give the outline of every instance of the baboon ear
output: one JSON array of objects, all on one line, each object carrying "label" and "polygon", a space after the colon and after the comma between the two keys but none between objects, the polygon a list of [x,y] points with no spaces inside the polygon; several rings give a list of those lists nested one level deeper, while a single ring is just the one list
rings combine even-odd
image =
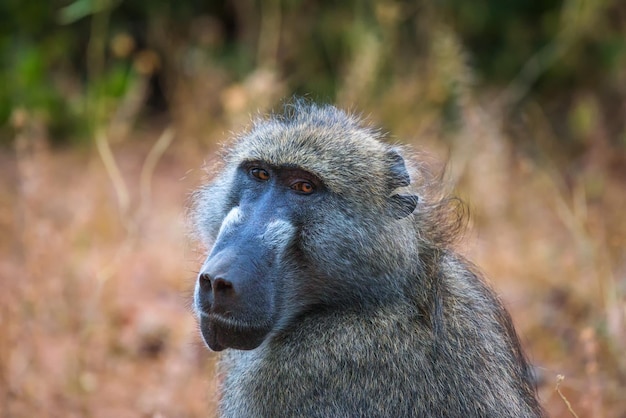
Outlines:
[{"label": "baboon ear", "polygon": [[403,158],[399,152],[396,148],[393,148],[387,152],[386,156],[389,163],[390,174],[389,177],[389,185],[392,190],[400,187],[404,187],[409,185],[411,180]]},{"label": "baboon ear", "polygon": [[395,194],[389,197],[391,206],[391,215],[397,219],[401,219],[406,217],[413,213],[417,205],[419,198],[417,195],[407,194]]},{"label": "baboon ear", "polygon": [[[388,185],[392,191],[398,188],[408,186],[411,181],[409,173],[406,167],[405,162],[398,149],[393,148],[386,152],[387,161],[389,162],[389,176]],[[416,208],[418,201],[418,196],[410,194],[392,194],[389,198],[391,216],[397,219],[401,219],[410,215]]]}]

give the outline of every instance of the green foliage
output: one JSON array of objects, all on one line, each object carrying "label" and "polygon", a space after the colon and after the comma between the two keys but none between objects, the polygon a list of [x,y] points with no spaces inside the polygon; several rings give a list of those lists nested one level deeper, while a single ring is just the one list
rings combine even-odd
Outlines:
[{"label": "green foliage", "polygon": [[485,80],[508,82],[514,77],[523,65],[534,53],[553,39],[558,29],[558,14],[562,0],[554,0],[534,1],[518,0],[501,1],[493,0],[482,0],[470,2],[459,0],[447,0],[442,3],[441,11],[459,33],[472,52],[474,63]]},{"label": "green foliage", "polygon": [[[437,67],[441,33],[452,30],[461,48],[452,49],[469,68],[480,86],[503,87],[516,80],[527,84],[526,95],[565,111],[566,130],[585,123],[571,122],[581,114],[580,107],[568,105],[572,96],[594,89],[600,113],[625,94],[620,87],[626,82],[626,32],[623,20],[626,4],[613,0],[479,1],[445,0],[437,3],[396,1],[350,0],[344,2],[303,0],[237,0],[226,2],[191,0],[87,0],[36,2],[5,0],[0,3],[0,78],[0,134],[0,142],[10,142],[13,136],[8,123],[15,109],[24,109],[43,118],[53,138],[64,143],[74,138],[89,138],[87,125],[105,122],[139,79],[135,55],[140,48],[155,51],[167,61],[167,72],[196,78],[211,68],[220,69],[227,83],[241,82],[260,66],[271,65],[288,84],[286,94],[305,94],[325,100],[336,100],[360,66],[372,74],[362,74],[363,84],[352,83],[357,95],[375,99],[410,77],[433,77],[422,81],[425,96],[445,117],[455,119],[467,77],[456,63],[453,71]],[[130,35],[135,47],[121,55],[111,52],[111,43],[119,33]],[[266,57],[260,45],[264,39],[277,39],[275,47]],[[163,72],[151,75],[163,89],[173,89],[172,83],[163,83]],[[528,76],[529,63],[538,64],[541,69]],[[612,130],[625,131],[624,124],[616,123]],[[105,113],[94,118],[94,106]]]},{"label": "green foliage", "polygon": [[129,63],[109,58],[104,69],[94,78],[90,78],[87,70],[88,64],[85,57],[91,34],[91,22],[81,19],[103,11],[106,5],[90,0],[79,0],[63,7],[63,3],[58,1],[46,2],[34,5],[15,1],[3,2],[0,8],[0,13],[6,21],[7,25],[0,25],[0,78],[6,81],[0,91],[0,127],[0,143],[10,141],[12,136],[8,126],[12,113],[18,110],[25,110],[48,128],[51,139],[57,142],[79,141],[89,137],[90,101],[109,101],[121,98],[130,86],[133,75]]}]

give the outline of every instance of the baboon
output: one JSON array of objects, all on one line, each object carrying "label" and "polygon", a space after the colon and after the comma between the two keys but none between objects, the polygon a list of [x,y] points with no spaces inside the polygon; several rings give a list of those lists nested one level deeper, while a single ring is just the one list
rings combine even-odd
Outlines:
[{"label": "baboon", "polygon": [[202,337],[211,350],[224,351],[220,359],[221,383],[220,416],[229,417],[538,417],[544,414],[537,400],[532,374],[506,309],[470,263],[453,251],[451,244],[459,224],[458,205],[441,194],[417,161],[409,159],[405,148],[385,143],[380,131],[368,126],[358,117],[329,106],[295,100],[285,105],[285,112],[258,120],[223,153],[223,166],[212,182],[195,192],[190,216],[196,235],[211,249],[198,275],[193,301]]}]

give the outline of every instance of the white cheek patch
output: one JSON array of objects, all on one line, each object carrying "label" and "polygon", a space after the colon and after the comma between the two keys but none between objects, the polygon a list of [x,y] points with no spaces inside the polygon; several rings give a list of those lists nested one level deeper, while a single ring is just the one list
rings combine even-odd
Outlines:
[{"label": "white cheek patch", "polygon": [[269,222],[261,238],[265,244],[269,245],[276,251],[282,251],[287,245],[290,242],[296,231],[295,226],[290,222],[283,220],[274,220]]},{"label": "white cheek patch", "polygon": [[240,223],[243,219],[243,215],[241,211],[238,206],[232,209],[223,220],[216,238],[216,241],[220,239],[221,236],[234,226]]},{"label": "white cheek patch", "polygon": [[195,285],[193,299],[193,307],[192,305],[193,310],[196,315],[196,316],[200,317],[202,310],[200,306],[200,302],[199,298],[200,288],[199,280],[196,280]]}]

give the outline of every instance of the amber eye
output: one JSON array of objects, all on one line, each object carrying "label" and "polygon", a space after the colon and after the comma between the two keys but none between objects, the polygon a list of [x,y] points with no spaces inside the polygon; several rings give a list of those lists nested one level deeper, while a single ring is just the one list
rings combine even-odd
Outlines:
[{"label": "amber eye", "polygon": [[304,181],[294,183],[291,187],[292,189],[303,194],[310,194],[314,191],[314,187],[311,183]]},{"label": "amber eye", "polygon": [[270,177],[269,173],[265,170],[261,168],[253,168],[250,170],[250,174],[260,180],[267,181]]}]

